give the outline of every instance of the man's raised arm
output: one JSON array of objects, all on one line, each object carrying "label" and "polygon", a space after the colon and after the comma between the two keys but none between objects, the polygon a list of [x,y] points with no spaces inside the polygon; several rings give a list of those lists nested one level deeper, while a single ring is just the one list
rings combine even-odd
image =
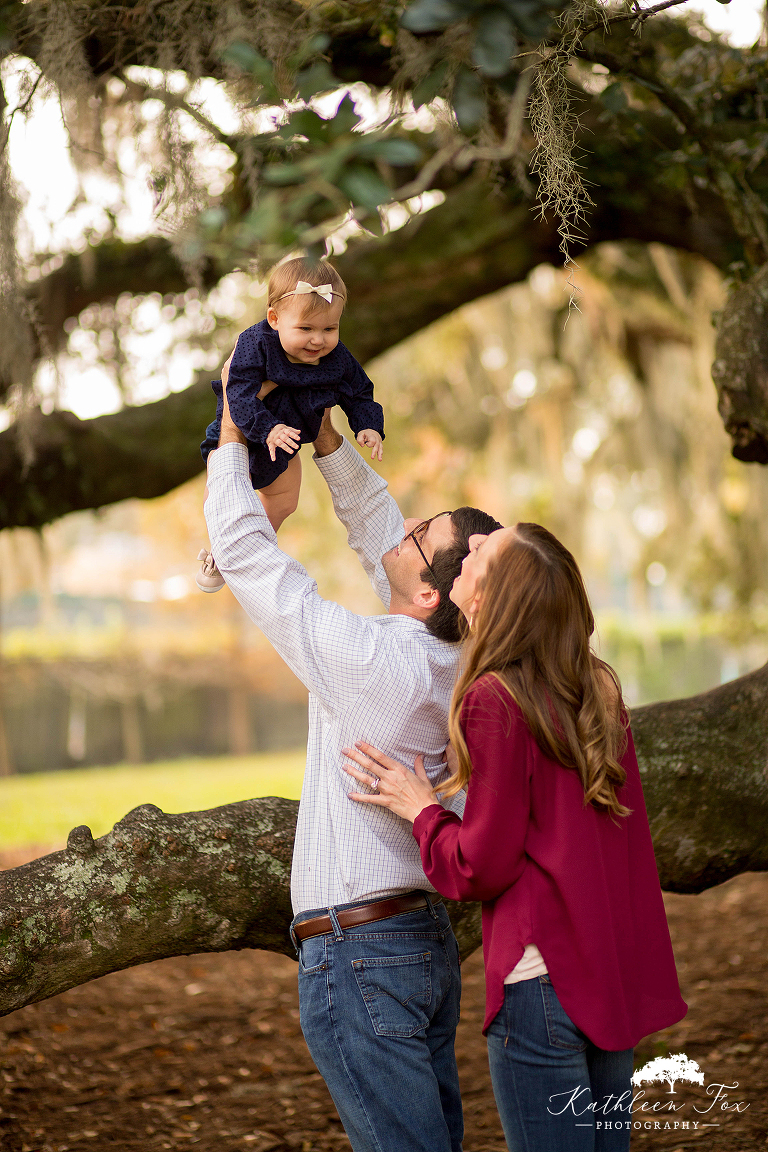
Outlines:
[{"label": "man's raised arm", "polygon": [[204,509],[214,558],[229,587],[249,616],[261,629],[292,670],[324,706],[332,710],[346,706],[360,693],[379,655],[376,638],[368,620],[320,597],[315,583],[300,563],[279,549],[276,536],[250,480],[247,449],[242,435],[231,420],[225,401],[219,448],[208,457],[208,495]]},{"label": "man's raised arm", "polygon": [[343,438],[334,428],[327,410],[318,437],[314,443],[316,464],[328,484],[336,514],[347,529],[349,544],[355,551],[376,593],[388,609],[390,598],[390,587],[381,564],[382,555],[401,540],[403,535],[403,517],[393,498],[389,494],[387,484],[366,462],[349,441]]}]

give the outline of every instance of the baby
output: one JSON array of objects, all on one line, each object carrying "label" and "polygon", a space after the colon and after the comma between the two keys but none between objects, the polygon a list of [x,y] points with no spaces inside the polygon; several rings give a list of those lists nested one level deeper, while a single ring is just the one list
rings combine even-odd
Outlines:
[{"label": "baby", "polygon": [[[231,417],[248,442],[250,476],[275,532],[297,506],[301,481],[301,465],[297,448],[316,439],[325,408],[338,404],[344,411],[359,444],[371,448],[371,458],[383,459],[383,408],[373,400],[373,385],[362,368],[339,339],[339,323],[347,295],[344,283],[333,267],[325,262],[294,259],[278,265],[269,279],[267,319],[241,333],[229,362],[227,397]],[[223,390],[220,380],[211,385],[217,397],[216,419],[208,428],[201,449],[204,461],[218,445],[223,407]],[[207,592],[216,592],[225,584],[210,554],[204,551],[199,556],[203,563],[197,578],[198,587]]]}]

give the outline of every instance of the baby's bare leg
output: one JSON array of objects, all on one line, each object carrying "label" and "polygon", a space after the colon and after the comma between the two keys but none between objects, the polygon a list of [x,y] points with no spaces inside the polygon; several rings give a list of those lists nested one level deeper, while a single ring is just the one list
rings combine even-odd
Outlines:
[{"label": "baby's bare leg", "polygon": [[258,491],[266,513],[275,531],[279,529],[284,520],[295,511],[298,504],[302,472],[300,459],[298,451],[292,457],[286,469],[275,481]]}]

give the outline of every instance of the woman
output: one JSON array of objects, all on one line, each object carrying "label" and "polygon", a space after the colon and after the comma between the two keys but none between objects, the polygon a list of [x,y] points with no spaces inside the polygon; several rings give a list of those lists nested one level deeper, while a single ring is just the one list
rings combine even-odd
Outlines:
[{"label": "woman", "polygon": [[483,901],[483,938],[487,993],[485,1022],[493,1087],[509,1149],[530,1152],[618,1152],[630,1148],[632,1049],[642,1036],[677,1022],[687,1011],[679,990],[634,749],[617,677],[589,648],[595,624],[581,576],[572,556],[544,527],[523,524],[475,537],[450,595],[466,617],[469,632],[464,665],[452,699],[450,731],[459,766],[441,795],[468,788],[463,821],[437,803],[419,759],[413,773],[365,743],[346,753],[358,765],[347,770],[373,791],[351,795],[358,802],[385,806],[411,822],[428,880],[447,898]]}]

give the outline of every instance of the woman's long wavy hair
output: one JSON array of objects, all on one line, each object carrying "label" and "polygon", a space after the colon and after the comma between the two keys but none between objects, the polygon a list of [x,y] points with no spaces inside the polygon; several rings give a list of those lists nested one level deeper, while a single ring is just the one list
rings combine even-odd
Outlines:
[{"label": "woman's long wavy hair", "polygon": [[462,702],[477,679],[491,673],[516,701],[542,752],[554,761],[578,771],[584,790],[584,801],[623,817],[631,811],[618,800],[615,790],[623,785],[627,776],[620,762],[627,745],[626,718],[619,681],[613,669],[591,651],[590,638],[594,631],[594,619],[583,580],[573,556],[549,531],[537,524],[518,523],[514,537],[502,547],[487,568],[478,611],[466,644],[463,666],[453,694],[449,721],[451,742],[458,756],[459,768],[441,794],[450,796],[468,784],[472,768],[460,721]]}]

